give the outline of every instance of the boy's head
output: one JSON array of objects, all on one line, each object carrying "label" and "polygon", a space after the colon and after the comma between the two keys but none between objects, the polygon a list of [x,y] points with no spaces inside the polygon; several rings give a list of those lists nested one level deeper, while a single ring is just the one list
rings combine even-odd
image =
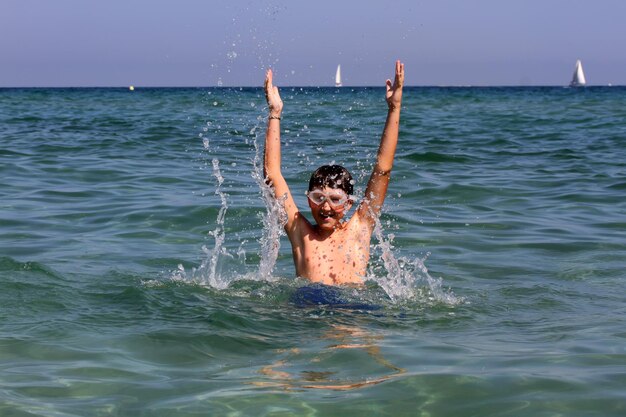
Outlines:
[{"label": "boy's head", "polygon": [[322,189],[326,187],[343,190],[348,196],[352,196],[353,192],[353,184],[354,182],[351,175],[347,169],[339,165],[323,165],[318,168],[311,176],[309,183],[308,191],[311,191],[316,188]]},{"label": "boy's head", "polygon": [[352,207],[353,180],[351,175],[344,167],[337,165],[325,165],[318,168],[311,176],[307,195],[312,214],[317,224],[323,229],[331,230],[339,226],[345,214]]}]

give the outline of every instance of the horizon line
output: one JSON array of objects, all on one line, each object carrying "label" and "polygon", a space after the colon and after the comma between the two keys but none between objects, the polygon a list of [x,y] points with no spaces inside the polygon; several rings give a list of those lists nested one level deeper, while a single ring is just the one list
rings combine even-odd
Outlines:
[{"label": "horizon line", "polygon": [[[207,85],[132,85],[75,85],[77,86],[47,85],[13,86],[0,86],[0,89],[59,89],[68,88],[72,89],[89,88],[121,88],[129,90],[131,86],[135,89],[178,88],[213,88],[217,89],[248,88],[257,88],[262,89],[263,85],[233,85],[229,86]],[[530,85],[526,84],[457,84],[405,85],[404,88],[522,88],[553,87],[576,88],[601,87],[624,87],[626,84],[590,84],[580,87],[572,87],[567,84],[534,84]],[[339,89],[362,88],[377,88],[384,89],[386,86],[372,85],[346,85],[339,87],[331,85],[285,85],[278,87],[282,89],[289,88],[318,88]]]}]

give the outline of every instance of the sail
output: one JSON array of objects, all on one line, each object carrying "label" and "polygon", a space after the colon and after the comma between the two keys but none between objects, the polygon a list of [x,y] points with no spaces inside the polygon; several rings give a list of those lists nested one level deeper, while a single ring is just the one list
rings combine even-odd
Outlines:
[{"label": "sail", "polygon": [[575,87],[580,86],[584,86],[586,85],[586,81],[582,66],[581,60],[577,60],[574,72],[570,86]]},{"label": "sail", "polygon": [[339,64],[336,71],[335,81],[335,85],[336,87],[340,87],[342,86],[341,77],[341,67]]}]

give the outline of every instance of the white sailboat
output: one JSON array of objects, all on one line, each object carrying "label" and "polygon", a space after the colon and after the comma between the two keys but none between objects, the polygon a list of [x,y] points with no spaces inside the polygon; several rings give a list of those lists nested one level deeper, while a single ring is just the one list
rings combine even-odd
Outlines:
[{"label": "white sailboat", "polygon": [[586,85],[586,81],[582,66],[581,60],[577,60],[576,63],[574,73],[572,79],[570,83],[570,87],[579,87],[584,86]]},{"label": "white sailboat", "polygon": [[341,75],[341,67],[339,64],[336,71],[335,80],[335,87],[340,87],[342,86]]}]

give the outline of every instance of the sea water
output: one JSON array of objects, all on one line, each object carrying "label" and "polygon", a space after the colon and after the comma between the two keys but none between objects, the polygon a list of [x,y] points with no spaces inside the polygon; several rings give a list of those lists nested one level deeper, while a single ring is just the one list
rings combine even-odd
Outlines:
[{"label": "sea water", "polygon": [[[339,309],[326,306],[300,307],[291,302],[292,293],[307,283],[295,277],[289,244],[281,229],[281,207],[270,199],[260,169],[267,111],[261,88],[119,89],[0,89],[0,416],[384,415],[429,416],[622,416],[626,411],[626,299],[624,292],[626,252],[626,88],[409,88],[405,89],[398,149],[388,195],[372,244],[372,256],[365,289],[342,289],[344,298],[378,309]],[[285,105],[282,123],[283,171],[299,207],[308,215],[305,192],[310,172],[323,163],[340,163],[353,172],[360,197],[373,164],[386,114],[383,88],[288,88],[280,89]]]}]

